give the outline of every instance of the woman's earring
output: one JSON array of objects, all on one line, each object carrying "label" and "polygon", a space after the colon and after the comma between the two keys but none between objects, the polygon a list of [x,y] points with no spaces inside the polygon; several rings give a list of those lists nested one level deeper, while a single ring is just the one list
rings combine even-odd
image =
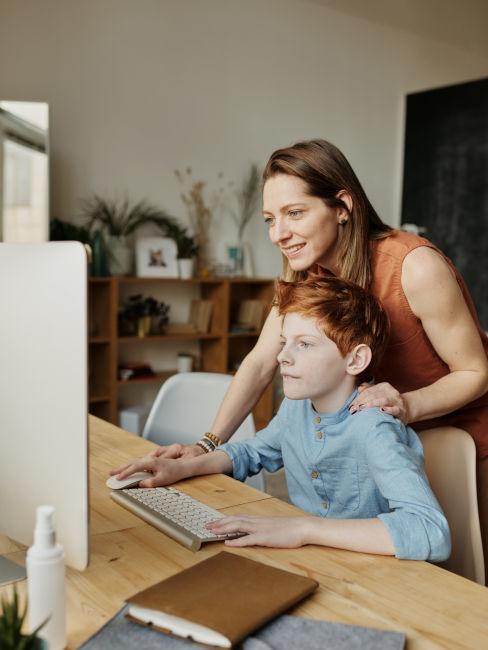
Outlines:
[{"label": "woman's earring", "polygon": [[339,223],[341,225],[345,225],[347,223],[348,219],[348,217],[346,216],[342,216],[341,218],[340,216]]}]

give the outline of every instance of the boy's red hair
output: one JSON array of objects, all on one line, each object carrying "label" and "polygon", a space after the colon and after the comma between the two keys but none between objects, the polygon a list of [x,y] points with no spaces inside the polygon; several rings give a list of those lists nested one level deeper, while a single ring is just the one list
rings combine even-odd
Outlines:
[{"label": "boy's red hair", "polygon": [[387,344],[389,333],[389,323],[387,315],[376,298],[361,287],[351,282],[332,276],[324,276],[309,274],[306,279],[294,282],[278,281],[276,288],[276,304],[280,315],[294,312],[316,320],[320,329],[336,344],[343,357],[361,343],[368,345],[372,352],[372,360],[367,372],[371,374],[381,359]]}]

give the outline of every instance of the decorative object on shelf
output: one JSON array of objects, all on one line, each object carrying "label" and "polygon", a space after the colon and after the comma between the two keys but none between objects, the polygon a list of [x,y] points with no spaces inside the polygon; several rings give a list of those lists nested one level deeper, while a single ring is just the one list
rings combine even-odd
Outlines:
[{"label": "decorative object on shelf", "polygon": [[118,376],[120,380],[127,381],[144,378],[150,378],[154,377],[156,373],[153,370],[149,363],[141,362],[126,362],[118,366]]},{"label": "decorative object on shelf", "polygon": [[177,246],[178,267],[179,277],[183,279],[188,279],[193,277],[195,259],[198,254],[198,245],[195,238],[188,234],[187,228],[178,228],[178,230],[171,234]]},{"label": "decorative object on shelf", "polygon": [[137,229],[144,225],[150,224],[156,226],[166,235],[170,229],[179,228],[174,218],[169,215],[162,209],[151,205],[143,200],[131,205],[127,198],[121,201],[103,199],[96,194],[82,202],[82,214],[88,225],[88,229],[91,234],[96,228],[104,233],[107,237],[107,244],[109,255],[110,272],[114,275],[128,275],[132,272],[133,264],[133,257],[131,237]]},{"label": "decorative object on shelf", "polygon": [[132,296],[119,308],[118,317],[118,328],[119,336],[133,336],[144,337],[148,335],[161,335],[165,333],[165,329],[169,320],[169,313],[170,307],[163,302],[160,302],[151,297],[143,297],[141,293]]},{"label": "decorative object on shelf", "polygon": [[192,334],[199,333],[204,334],[208,333],[210,329],[213,306],[212,301],[206,300],[192,300],[191,303],[189,323],[173,323],[169,324],[166,330],[168,334]]},{"label": "decorative object on shelf", "polygon": [[143,237],[136,240],[136,273],[137,277],[167,278],[178,278],[177,253],[177,247],[174,239],[159,237]]},{"label": "decorative object on shelf", "polygon": [[246,227],[251,220],[255,215],[257,211],[260,193],[260,173],[256,164],[252,164],[250,168],[249,172],[243,181],[241,187],[234,192],[236,204],[236,208],[230,210],[232,218],[237,227],[237,242],[227,245],[227,256],[232,268],[233,275],[238,276],[253,276],[253,265],[250,245],[244,242],[243,238]]},{"label": "decorative object on shelf", "polygon": [[177,353],[177,369],[178,373],[188,372],[192,372],[193,368],[193,364],[194,358],[190,353],[183,352]]},{"label": "decorative object on shelf", "polygon": [[2,595],[0,605],[0,647],[3,650],[47,650],[47,645],[43,639],[37,635],[47,621],[45,621],[32,632],[26,635],[22,634],[22,630],[27,612],[27,604],[21,612],[16,584],[13,588],[13,597],[10,602],[5,594]]},{"label": "decorative object on shelf", "polygon": [[192,300],[190,312],[190,321],[194,326],[197,332],[202,333],[207,333],[210,331],[211,319],[213,307],[212,301],[208,300]]},{"label": "decorative object on shelf", "polygon": [[[214,216],[217,211],[223,205],[223,188],[213,192],[208,200],[204,197],[206,183],[203,181],[193,181],[192,176],[192,171],[189,167],[183,172],[176,170],[174,172],[176,177],[180,183],[185,188],[180,195],[183,202],[187,209],[190,222],[198,248],[197,263],[198,274],[202,277],[207,277],[210,273],[211,265],[210,254],[208,249],[209,239],[209,232]],[[223,179],[223,173],[218,173],[218,179]]]},{"label": "decorative object on shelf", "polygon": [[266,306],[265,302],[261,300],[244,300],[240,303],[237,318],[237,322],[231,326],[231,332],[236,333],[250,333],[259,332],[262,326],[264,318]]},{"label": "decorative object on shelf", "polygon": [[195,259],[193,258],[182,258],[177,260],[178,264],[178,269],[180,279],[192,279],[194,271]]}]

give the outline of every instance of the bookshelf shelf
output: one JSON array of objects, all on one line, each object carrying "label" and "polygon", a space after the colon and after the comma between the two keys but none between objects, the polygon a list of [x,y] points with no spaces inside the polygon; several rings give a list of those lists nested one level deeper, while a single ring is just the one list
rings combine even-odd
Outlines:
[{"label": "bookshelf shelf", "polygon": [[[209,372],[234,373],[228,369],[238,365],[254,345],[258,336],[258,332],[231,332],[229,327],[237,321],[241,304],[245,301],[262,301],[266,306],[266,315],[269,310],[274,294],[274,280],[265,278],[193,278],[186,280],[167,278],[112,277],[108,278],[89,278],[89,312],[90,316],[89,361],[90,372],[89,391],[90,412],[117,425],[120,400],[138,386],[161,384],[177,371],[158,372],[154,377],[123,380],[118,379],[118,368],[122,354],[126,360],[130,344],[137,344],[137,349],[143,351],[146,344],[163,345],[180,342],[196,342],[199,352],[199,370]],[[195,292],[199,293],[201,301],[211,301],[212,307],[210,333],[192,332],[169,332],[165,335],[131,336],[117,336],[117,318],[119,305],[127,291],[127,285],[139,285],[136,290],[143,294],[156,286],[161,294],[168,287],[169,295],[174,295],[174,287],[182,289],[177,294],[191,293],[190,301],[195,298]],[[266,390],[253,412],[257,429],[264,427],[272,417],[272,386]]]}]

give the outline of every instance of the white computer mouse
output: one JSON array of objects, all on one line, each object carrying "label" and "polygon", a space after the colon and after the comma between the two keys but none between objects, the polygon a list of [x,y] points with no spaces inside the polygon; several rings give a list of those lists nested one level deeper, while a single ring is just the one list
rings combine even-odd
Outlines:
[{"label": "white computer mouse", "polygon": [[133,487],[138,485],[140,481],[142,481],[148,478],[152,478],[153,474],[150,472],[137,472],[122,480],[116,479],[115,476],[109,477],[106,483],[107,487],[114,490]]}]

